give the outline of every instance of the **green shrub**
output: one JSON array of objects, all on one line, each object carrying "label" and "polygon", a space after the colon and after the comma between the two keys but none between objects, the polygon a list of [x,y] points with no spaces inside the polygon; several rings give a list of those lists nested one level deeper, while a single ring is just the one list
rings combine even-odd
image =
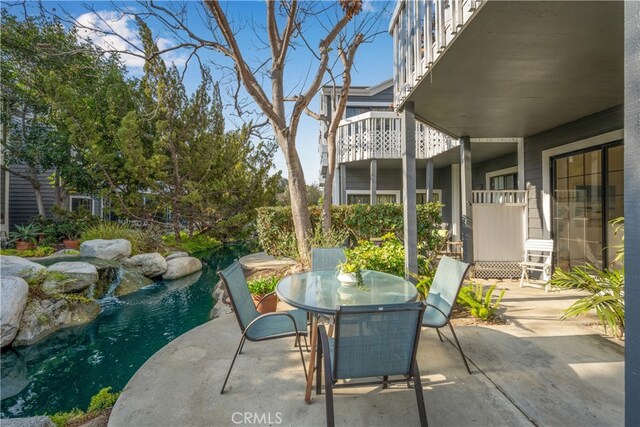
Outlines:
[{"label": "green shrub", "polygon": [[89,412],[100,411],[107,408],[114,406],[117,400],[121,393],[119,392],[111,393],[112,387],[107,387],[101,389],[97,394],[92,397],[89,406],[87,410]]},{"label": "green shrub", "polygon": [[556,269],[550,281],[550,285],[556,288],[565,289],[575,288],[585,290],[591,294],[580,299],[566,309],[562,318],[572,317],[584,314],[594,309],[606,332],[621,338],[624,334],[625,326],[624,285],[624,270],[618,270],[608,269],[602,270],[588,263],[585,267],[576,267],[569,271],[565,271],[560,268]]},{"label": "green shrub", "polygon": [[104,240],[119,239],[125,239],[131,242],[132,248],[132,254],[137,254],[142,252],[141,248],[143,239],[140,231],[131,227],[129,224],[104,221],[94,226],[90,227],[83,231],[81,236],[83,240],[106,239]]},{"label": "green shrub", "polygon": [[6,249],[0,250],[0,255],[11,255],[25,257],[44,257],[50,255],[56,251],[55,248],[48,246],[38,246],[38,247],[19,252],[14,249]]},{"label": "green shrub", "polygon": [[218,247],[221,245],[220,241],[213,237],[202,234],[199,234],[189,237],[188,233],[181,231],[180,234],[181,240],[177,242],[173,233],[162,236],[162,241],[167,245],[181,250],[191,254],[195,254],[209,251]]},{"label": "green shrub", "polygon": [[477,283],[473,283],[461,288],[458,297],[457,302],[462,305],[468,308],[472,316],[486,321],[495,315],[496,310],[498,309],[501,301],[506,291],[502,290],[496,301],[492,301],[493,297],[493,293],[496,287],[495,284],[489,287],[485,294],[484,289],[482,285]]},{"label": "green shrub", "polygon": [[70,411],[64,412],[59,412],[49,416],[53,423],[58,427],[64,427],[71,423],[72,421],[80,419],[86,415],[81,409],[75,408]]},{"label": "green shrub", "polygon": [[265,276],[248,281],[248,287],[251,294],[256,295],[265,295],[274,291],[278,282],[280,281],[280,277],[276,276]]},{"label": "green shrub", "polygon": [[20,241],[32,243],[36,243],[38,239],[39,235],[41,231],[40,227],[36,223],[31,223],[24,226],[18,225],[14,226],[16,230],[9,233],[10,240],[15,242]]},{"label": "green shrub", "polygon": [[[338,233],[347,233],[351,241],[367,240],[391,233],[402,239],[403,234],[403,208],[401,204],[391,204],[369,205],[368,204],[331,206],[332,224],[335,235],[333,241],[337,241],[341,237]],[[261,246],[269,254],[277,257],[286,256],[298,259],[291,209],[290,207],[264,207],[258,209],[257,224],[258,237]],[[418,239],[424,249],[432,252],[438,247],[439,241],[437,234],[433,231],[438,229],[441,222],[441,211],[442,205],[438,203],[418,204],[417,209]],[[321,220],[322,210],[320,206],[311,206],[309,210],[313,229],[317,230],[317,225]]]}]

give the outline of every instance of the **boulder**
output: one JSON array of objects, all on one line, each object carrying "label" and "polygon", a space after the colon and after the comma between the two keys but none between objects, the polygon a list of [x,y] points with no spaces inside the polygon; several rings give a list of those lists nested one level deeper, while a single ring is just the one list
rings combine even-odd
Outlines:
[{"label": "boulder", "polygon": [[[23,354],[16,351],[5,351],[2,355],[2,359],[1,364],[2,368],[0,371],[1,376],[0,381],[0,389],[2,392],[2,398],[5,399],[17,395],[31,383],[28,378],[27,361]],[[3,419],[0,424],[4,427]]]},{"label": "boulder", "polygon": [[177,258],[183,257],[187,257],[190,255],[186,252],[174,252],[167,256],[166,259],[168,261]]},{"label": "boulder", "polygon": [[34,416],[36,417],[20,418],[6,418],[2,419],[2,427],[55,427],[55,423],[47,416]]},{"label": "boulder", "polygon": [[77,292],[85,289],[97,283],[98,279],[98,270],[94,265],[84,262],[59,262],[48,267],[49,273],[43,285],[43,290],[47,293],[51,294],[56,293],[60,293]]},{"label": "boulder", "polygon": [[202,268],[202,263],[199,259],[192,257],[179,257],[167,261],[168,266],[167,271],[163,274],[162,279],[167,280],[171,280],[180,278],[191,274],[201,270]]},{"label": "boulder", "polygon": [[139,272],[136,271],[123,269],[118,274],[119,278],[119,282],[115,289],[113,294],[117,297],[124,296],[137,291],[146,286],[153,284],[153,280],[149,279]]},{"label": "boulder", "polygon": [[0,279],[0,293],[1,297],[0,306],[0,347],[4,347],[12,342],[17,334],[24,311],[27,304],[28,292],[28,285],[26,281],[20,277],[2,276]]},{"label": "boulder", "polygon": [[67,327],[85,324],[96,318],[100,312],[100,307],[98,303],[92,300],[84,300],[48,299],[40,300],[34,299],[29,301],[24,311],[18,332],[13,342],[13,346],[18,346],[31,345],[44,338],[56,331]]},{"label": "boulder", "polygon": [[80,255],[83,257],[90,257],[111,260],[118,260],[129,257],[132,251],[131,243],[125,239],[116,239],[110,240],[97,239],[85,241],[80,245]]},{"label": "boulder", "polygon": [[167,271],[167,261],[160,253],[148,253],[133,256],[133,257],[123,260],[123,265],[126,267],[138,269],[141,273],[147,277],[153,277],[160,276]]},{"label": "boulder", "polygon": [[10,276],[21,277],[27,279],[36,275],[41,271],[47,269],[42,265],[24,258],[16,256],[10,256],[0,255],[0,277],[6,277]]}]

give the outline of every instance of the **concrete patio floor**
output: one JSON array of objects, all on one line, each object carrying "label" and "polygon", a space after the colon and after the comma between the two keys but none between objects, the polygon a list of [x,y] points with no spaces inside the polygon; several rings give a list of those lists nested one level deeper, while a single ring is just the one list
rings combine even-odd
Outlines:
[{"label": "concrete patio floor", "polygon": [[[548,293],[532,288],[519,288],[516,282],[498,282],[498,288],[508,288],[503,302],[506,325],[458,326],[456,330],[466,354],[471,361],[472,375],[467,373],[456,349],[449,342],[440,343],[434,330],[423,330],[419,351],[419,362],[429,423],[433,426],[532,426],[619,426],[624,424],[624,348],[583,323],[594,319],[560,321],[561,312],[581,293],[574,291]],[[321,426],[326,424],[324,395],[314,395],[311,405],[304,404],[304,379],[298,351],[293,348],[293,338],[256,343],[248,342],[236,363],[224,395],[218,394],[241,333],[233,315],[225,315],[193,330],[173,341],[148,360],[128,383],[111,414],[108,426],[198,426],[261,425]],[[334,396],[336,424],[362,426],[419,425],[414,391],[399,383],[386,391],[376,387],[339,389]]]}]

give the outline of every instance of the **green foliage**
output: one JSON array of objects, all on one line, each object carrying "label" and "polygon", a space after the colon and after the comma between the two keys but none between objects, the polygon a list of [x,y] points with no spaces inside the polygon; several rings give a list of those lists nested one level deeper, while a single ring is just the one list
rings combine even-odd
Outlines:
[{"label": "green foliage", "polygon": [[614,235],[621,234],[622,244],[614,246],[612,248],[616,250],[616,255],[614,259],[611,264],[614,265],[618,263],[624,263],[624,217],[618,217],[608,222],[614,227]]},{"label": "green foliage", "polygon": [[501,301],[505,293],[503,289],[496,300],[492,301],[493,297],[493,293],[496,287],[495,284],[489,287],[485,294],[484,289],[482,285],[478,283],[473,283],[461,288],[458,297],[457,302],[462,305],[468,308],[471,314],[475,317],[485,321],[494,316],[496,311],[499,307]]},{"label": "green foliage", "polygon": [[65,427],[70,425],[89,421],[94,416],[106,409],[114,406],[121,392],[111,392],[112,387],[107,387],[102,389],[92,397],[86,412],[76,408],[66,412],[59,412],[49,416],[56,426],[57,427]]},{"label": "green foliage", "polygon": [[585,267],[575,267],[569,272],[557,267],[550,281],[551,286],[561,289],[570,289],[575,288],[587,291],[590,295],[580,299],[566,309],[562,319],[585,314],[594,310],[605,329],[609,333],[619,337],[623,336],[625,328],[624,283],[624,270],[606,269],[602,270],[588,263]]},{"label": "green foliage", "polygon": [[[403,233],[403,210],[401,204],[383,204],[381,205],[349,205],[331,206],[331,213],[334,242],[341,238],[341,233],[347,232],[351,241],[367,240],[392,233],[401,238]],[[271,255],[278,257],[288,256],[295,259],[299,258],[295,244],[295,236],[293,229],[292,213],[290,207],[264,207],[258,209],[257,226],[258,238],[263,249]],[[417,205],[418,238],[421,246],[425,251],[434,251],[439,245],[440,240],[435,232],[441,222],[441,205],[437,203]],[[310,206],[309,211],[315,231],[322,217],[322,210],[320,206]]]},{"label": "green foliage", "polygon": [[36,224],[32,223],[24,226],[19,225],[15,225],[16,231],[10,232],[9,237],[14,241],[21,241],[25,242],[36,243],[40,232],[40,228]]},{"label": "green foliage", "polygon": [[277,276],[265,276],[248,281],[248,287],[251,294],[258,296],[262,296],[274,291],[278,282],[279,282],[281,278]]},{"label": "green foliage", "polygon": [[[325,232],[323,226],[323,217],[322,213],[320,218],[314,225],[312,234],[309,237],[308,241],[311,248],[327,248],[344,246],[348,238],[348,232],[345,230],[339,230],[332,226],[331,230],[329,232]],[[295,236],[294,238],[294,246],[295,244]]]},{"label": "green foliage", "polygon": [[31,258],[32,257],[44,257],[49,255],[55,252],[55,248],[48,246],[39,246],[35,248],[22,251],[18,251],[14,249],[4,249],[0,250],[0,255],[9,255],[25,257]]},{"label": "green foliage", "polygon": [[345,261],[347,262],[338,263],[337,268],[340,272],[347,273],[358,273],[362,270],[360,266],[357,262],[353,261]]},{"label": "green foliage", "polygon": [[119,392],[111,393],[112,387],[107,387],[101,389],[98,393],[91,398],[90,404],[87,410],[89,412],[98,411],[114,406],[118,398],[121,393]]},{"label": "green foliage", "polygon": [[85,412],[77,408],[70,411],[64,412],[59,412],[49,416],[49,417],[56,426],[57,427],[64,427],[68,425],[74,421],[74,420],[78,420],[82,418],[86,415]]},{"label": "green foliage", "polygon": [[351,249],[347,249],[345,253],[348,261],[357,265],[362,269],[380,271],[398,276],[403,277],[405,272],[404,257],[404,248],[401,242],[392,234],[388,234],[383,237],[381,245],[379,246],[369,241],[362,241],[355,247]]},{"label": "green foliage", "polygon": [[132,254],[136,254],[141,253],[141,248],[143,239],[140,231],[131,227],[129,224],[112,222],[105,221],[88,228],[81,233],[82,240],[106,239],[104,240],[119,239],[126,239],[132,244]]},{"label": "green foliage", "polygon": [[187,232],[181,231],[180,234],[181,240],[176,242],[175,235],[169,234],[163,236],[162,241],[168,246],[176,248],[191,254],[195,254],[211,250],[220,246],[221,242],[215,238],[204,234],[197,234],[190,237]]}]

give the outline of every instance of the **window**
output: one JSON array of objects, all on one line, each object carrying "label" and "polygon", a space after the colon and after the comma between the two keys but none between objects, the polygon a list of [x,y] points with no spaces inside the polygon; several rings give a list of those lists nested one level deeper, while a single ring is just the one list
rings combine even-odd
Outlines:
[{"label": "window", "polygon": [[[418,190],[416,196],[416,204],[425,204],[426,202],[426,190]],[[441,202],[442,200],[442,190],[438,189],[434,189],[433,192],[433,202]]]},{"label": "window", "polygon": [[93,214],[94,201],[91,197],[85,196],[70,196],[70,210],[73,211],[84,210],[92,214]]},{"label": "window", "polygon": [[347,197],[347,203],[348,205],[357,204],[370,204],[370,195],[368,194],[348,194]]},{"label": "window", "polygon": [[556,246],[555,257],[556,265],[565,269],[590,263],[601,268],[609,264],[615,258],[615,250],[610,249],[621,242],[621,236],[614,236],[614,230],[608,221],[623,215],[623,146],[619,144],[610,144],[551,158],[553,193],[553,234]]},{"label": "window", "polygon": [[[347,204],[370,204],[370,192],[367,190],[347,190]],[[376,193],[376,204],[395,203],[400,203],[400,191],[390,190],[378,190]]]},{"label": "window", "polygon": [[518,190],[518,167],[515,166],[486,173],[486,189],[494,191],[513,190]]}]

